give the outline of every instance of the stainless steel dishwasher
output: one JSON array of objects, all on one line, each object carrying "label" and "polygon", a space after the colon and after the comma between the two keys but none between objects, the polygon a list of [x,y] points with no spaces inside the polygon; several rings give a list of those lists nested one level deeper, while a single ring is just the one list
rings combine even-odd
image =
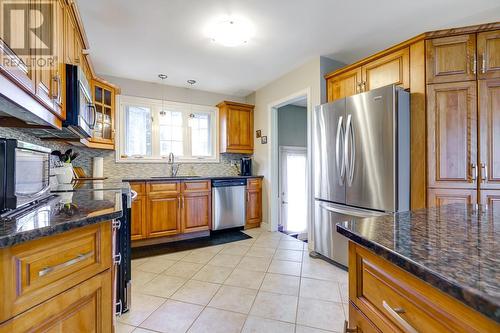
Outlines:
[{"label": "stainless steel dishwasher", "polygon": [[232,179],[224,179],[212,180],[212,222],[213,230],[218,230],[236,227],[240,227],[245,225],[246,215],[246,179],[236,178]]}]

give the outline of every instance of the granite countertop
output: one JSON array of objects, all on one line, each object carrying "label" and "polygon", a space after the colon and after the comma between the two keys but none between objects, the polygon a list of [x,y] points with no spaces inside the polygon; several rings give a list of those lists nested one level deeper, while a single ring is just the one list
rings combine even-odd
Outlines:
[{"label": "granite countertop", "polygon": [[236,175],[238,176],[185,176],[171,177],[167,176],[163,177],[162,176],[154,177],[138,177],[126,178],[122,179],[123,182],[146,181],[179,181],[183,180],[187,181],[198,180],[216,180],[231,179],[235,179],[242,178],[240,179],[261,178],[265,177],[260,175],[250,176],[242,176]]},{"label": "granite countertop", "polygon": [[3,248],[44,237],[64,232],[72,229],[113,219],[120,218],[122,214],[121,190],[107,191],[78,191],[71,193],[61,193],[57,195],[53,195],[47,199],[35,205],[26,208],[13,214],[3,214],[0,218],[0,248]]},{"label": "granite countertop", "polygon": [[500,261],[498,241],[500,237],[500,210],[493,207],[458,204],[399,213],[378,217],[353,220],[337,224],[337,231],[357,243],[370,249],[382,257],[497,322],[500,322]]}]

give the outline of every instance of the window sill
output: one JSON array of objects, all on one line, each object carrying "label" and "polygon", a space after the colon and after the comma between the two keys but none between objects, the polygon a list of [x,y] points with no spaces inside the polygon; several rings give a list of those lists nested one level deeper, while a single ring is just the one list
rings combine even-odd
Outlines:
[{"label": "window sill", "polygon": [[[130,164],[135,163],[164,164],[168,164],[168,158],[163,159],[153,158],[116,158],[116,163],[128,163]],[[220,158],[216,158],[198,159],[175,159],[174,164],[211,164],[220,163]]]}]

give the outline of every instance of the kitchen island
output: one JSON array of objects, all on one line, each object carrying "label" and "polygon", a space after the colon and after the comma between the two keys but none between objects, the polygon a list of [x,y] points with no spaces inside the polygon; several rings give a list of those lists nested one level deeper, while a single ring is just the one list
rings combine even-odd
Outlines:
[{"label": "kitchen island", "polygon": [[392,332],[500,332],[500,264],[498,258],[498,240],[500,236],[500,207],[455,204],[450,205],[345,222],[337,224],[337,231],[349,239],[349,274],[350,328],[358,328],[365,332],[375,331]]},{"label": "kitchen island", "polygon": [[116,229],[112,221],[122,216],[122,191],[104,191],[100,192],[80,191],[49,196],[46,200],[20,210],[16,210],[15,214],[3,214],[0,218],[0,288],[2,295],[0,302],[0,332],[23,332],[41,329],[45,331],[54,330],[68,332],[113,332],[113,257],[114,253],[113,240]]}]

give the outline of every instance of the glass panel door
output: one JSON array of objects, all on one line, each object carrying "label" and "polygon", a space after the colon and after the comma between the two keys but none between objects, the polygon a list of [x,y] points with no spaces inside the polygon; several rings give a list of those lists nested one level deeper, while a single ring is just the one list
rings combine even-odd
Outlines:
[{"label": "glass panel door", "polygon": [[286,233],[303,233],[307,232],[307,187],[306,183],[307,157],[306,148],[286,147],[280,147],[281,155],[280,163],[281,165],[281,209],[280,224]]}]

